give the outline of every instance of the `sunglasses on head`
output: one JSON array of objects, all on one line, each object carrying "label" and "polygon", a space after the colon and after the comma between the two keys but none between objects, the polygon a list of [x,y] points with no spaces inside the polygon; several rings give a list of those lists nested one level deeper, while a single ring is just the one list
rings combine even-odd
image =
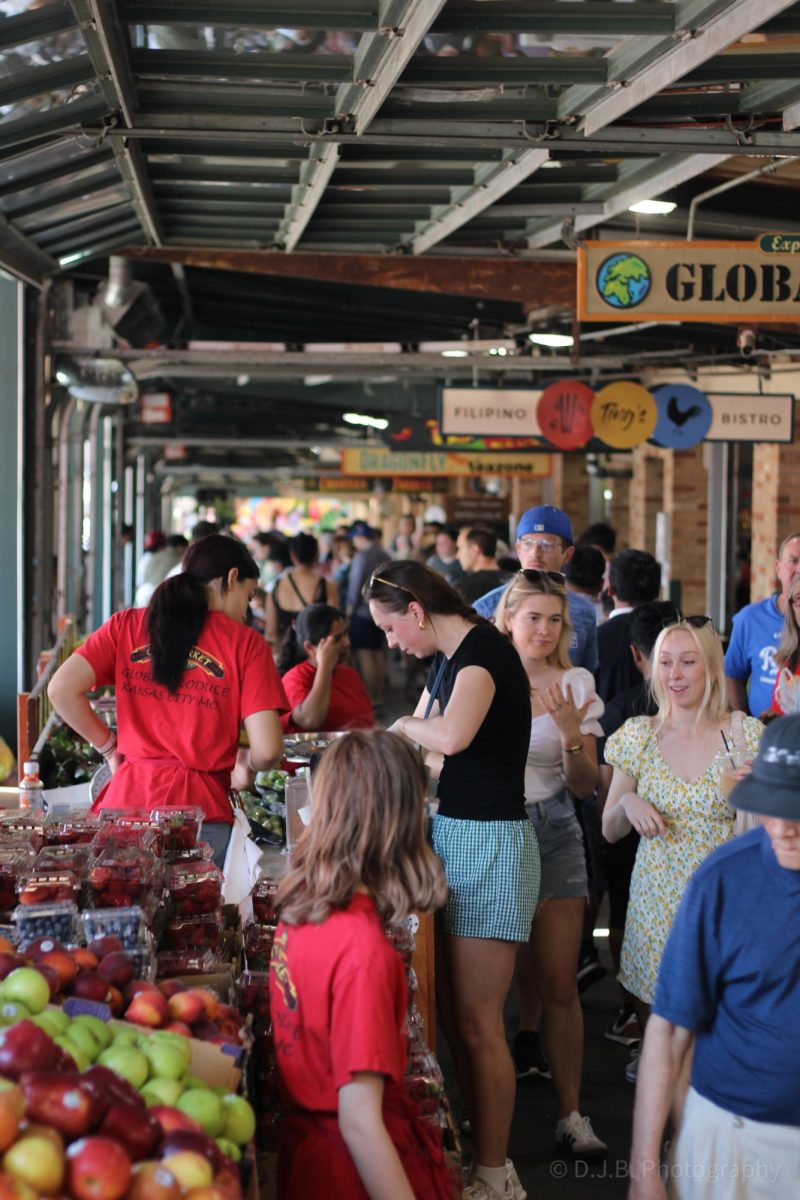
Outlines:
[{"label": "sunglasses on head", "polygon": [[687,624],[697,629],[702,628],[709,624],[713,624],[713,619],[707,615],[684,615],[679,612],[677,619],[673,620],[672,619],[664,621],[662,628],[667,628],[680,623]]},{"label": "sunglasses on head", "polygon": [[368,580],[367,590],[371,591],[375,583],[382,584],[405,593],[413,600],[418,603],[417,598],[411,590],[406,587],[397,584],[380,576],[374,571]]},{"label": "sunglasses on head", "polygon": [[531,568],[527,569],[521,568],[519,572],[530,582],[537,583],[546,578],[555,583],[563,586],[566,578],[564,574],[556,571],[542,570]]}]

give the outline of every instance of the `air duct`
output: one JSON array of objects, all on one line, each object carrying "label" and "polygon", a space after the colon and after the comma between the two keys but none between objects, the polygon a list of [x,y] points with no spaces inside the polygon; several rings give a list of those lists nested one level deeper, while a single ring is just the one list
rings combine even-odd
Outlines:
[{"label": "air duct", "polygon": [[150,286],[132,279],[132,260],[112,255],[109,260],[109,277],[99,288],[97,298],[100,308],[107,323],[127,346],[138,349],[161,343],[166,329],[166,323]]}]

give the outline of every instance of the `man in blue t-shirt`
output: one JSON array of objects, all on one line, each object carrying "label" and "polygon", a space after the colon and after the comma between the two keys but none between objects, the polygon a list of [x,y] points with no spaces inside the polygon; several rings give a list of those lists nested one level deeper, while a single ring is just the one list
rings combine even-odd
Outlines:
[{"label": "man in blue t-shirt", "polygon": [[[525,511],[519,521],[516,534],[516,552],[522,568],[563,573],[566,564],[574,554],[574,537],[572,523],[564,511],[551,505],[540,505]],[[598,666],[596,613],[591,602],[586,596],[568,591],[567,601],[572,628],[569,646],[569,656],[573,666],[583,667],[594,673]],[[491,619],[507,584],[495,588],[473,602],[473,608],[482,616]]]},{"label": "man in blue t-shirt", "polygon": [[781,544],[776,564],[776,574],[782,589],[767,599],[749,604],[734,616],[731,637],[725,657],[725,669],[728,682],[728,697],[732,708],[747,711],[756,716],[771,708],[773,691],[777,672],[774,656],[783,631],[786,604],[792,580],[800,568],[800,533],[796,532],[789,535]]},{"label": "man in blue t-shirt", "polygon": [[[631,1155],[629,1200],[731,1200],[735,1197],[793,1197],[800,1194],[800,800],[800,713],[776,719],[765,731],[750,774],[736,785],[729,801],[737,808],[761,815],[761,826],[719,848],[695,872],[679,909],[662,958],[655,999],[640,1060]],[[670,1111],[677,1126],[666,1164],[659,1166],[662,1136]],[[685,1096],[681,1082],[691,1057],[691,1085]]]}]

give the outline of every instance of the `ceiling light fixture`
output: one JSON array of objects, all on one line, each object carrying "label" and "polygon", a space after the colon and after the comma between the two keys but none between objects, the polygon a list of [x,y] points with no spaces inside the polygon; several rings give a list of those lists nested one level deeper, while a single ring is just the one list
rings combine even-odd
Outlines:
[{"label": "ceiling light fixture", "polygon": [[375,418],[365,414],[349,412],[342,415],[342,420],[349,424],[374,428],[380,430],[385,430],[389,423],[387,419],[379,418]]},{"label": "ceiling light fixture", "polygon": [[440,352],[443,357],[454,358],[461,358],[468,357],[470,353],[466,350],[458,349],[450,349],[448,350],[444,350]]},{"label": "ceiling light fixture", "polygon": [[536,345],[554,348],[561,348],[572,347],[574,343],[574,339],[571,335],[542,332],[533,332],[528,334],[528,340]]},{"label": "ceiling light fixture", "polygon": [[674,211],[677,206],[675,202],[646,199],[629,206],[628,211],[639,214],[660,215],[668,215]]}]

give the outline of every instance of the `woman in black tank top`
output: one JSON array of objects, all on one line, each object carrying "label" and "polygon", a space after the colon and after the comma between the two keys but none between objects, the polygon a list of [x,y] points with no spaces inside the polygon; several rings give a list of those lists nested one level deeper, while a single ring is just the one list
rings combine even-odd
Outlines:
[{"label": "woman in black tank top", "polygon": [[312,535],[301,533],[290,539],[288,546],[293,565],[277,579],[271,592],[267,595],[266,616],[266,636],[273,645],[278,643],[301,610],[313,603],[337,604],[336,586],[320,574],[317,568],[318,556],[318,541]]}]

